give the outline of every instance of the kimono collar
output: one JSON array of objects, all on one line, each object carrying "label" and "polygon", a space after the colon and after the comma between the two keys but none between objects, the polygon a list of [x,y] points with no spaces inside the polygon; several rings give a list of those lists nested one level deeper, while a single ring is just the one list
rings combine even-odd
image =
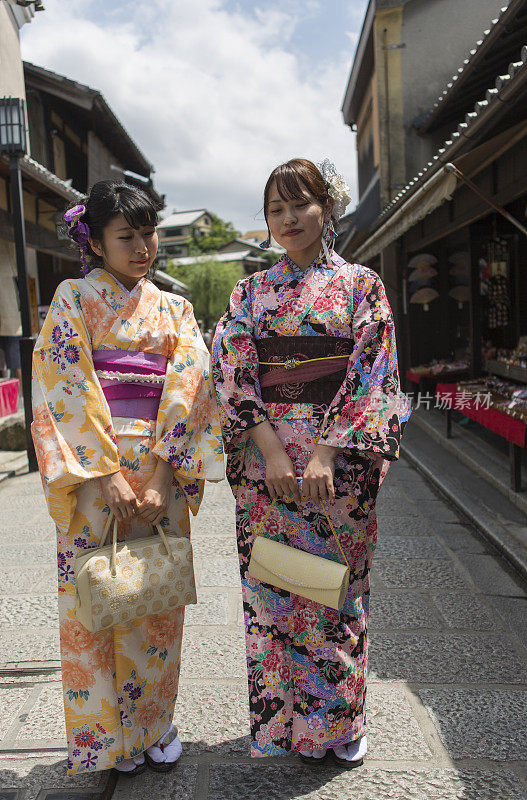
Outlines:
[{"label": "kimono collar", "polygon": [[319,254],[309,265],[306,269],[300,268],[285,252],[282,257],[284,265],[289,268],[289,270],[297,276],[304,276],[312,269],[323,268],[327,267],[323,254]]},{"label": "kimono collar", "polygon": [[134,294],[142,285],[145,281],[145,277],[140,278],[134,287],[130,290],[125,287],[118,279],[109,272],[103,268],[95,268],[90,271],[87,277],[94,279],[96,283],[104,283],[113,289],[117,289],[121,293],[127,298]]}]

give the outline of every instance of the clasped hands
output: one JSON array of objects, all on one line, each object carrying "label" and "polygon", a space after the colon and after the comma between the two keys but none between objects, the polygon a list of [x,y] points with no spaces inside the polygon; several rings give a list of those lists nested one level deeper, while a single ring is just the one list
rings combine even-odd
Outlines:
[{"label": "clasped hands", "polygon": [[169,492],[174,472],[173,467],[162,459],[158,459],[156,467],[150,480],[136,494],[121,471],[110,475],[99,478],[103,498],[109,507],[111,512],[119,522],[136,516],[152,525],[158,524],[165,516],[168,506]]},{"label": "clasped hands", "polygon": [[317,445],[303,474],[301,488],[297,479],[293,462],[287,454],[281,442],[270,423],[266,421],[250,429],[249,434],[264,456],[266,467],[266,475],[265,482],[272,499],[278,499],[292,496],[297,503],[304,499],[309,499],[315,502],[323,501],[333,503],[335,499],[334,478],[334,464],[339,448],[323,445]]}]

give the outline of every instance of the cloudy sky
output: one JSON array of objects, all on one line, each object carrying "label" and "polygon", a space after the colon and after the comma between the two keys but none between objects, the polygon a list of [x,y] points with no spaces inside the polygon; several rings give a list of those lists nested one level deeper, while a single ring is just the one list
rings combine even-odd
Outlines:
[{"label": "cloudy sky", "polygon": [[205,207],[244,230],[263,227],[261,200],[265,179],[275,165],[297,155],[318,160],[329,156],[348,181],[356,198],[355,137],[342,121],[341,104],[367,0],[171,0],[127,3],[123,0],[45,0],[45,10],[22,29],[22,50],[24,59],[99,89],[148,159],[154,164],[156,188],[167,195],[167,210]]}]

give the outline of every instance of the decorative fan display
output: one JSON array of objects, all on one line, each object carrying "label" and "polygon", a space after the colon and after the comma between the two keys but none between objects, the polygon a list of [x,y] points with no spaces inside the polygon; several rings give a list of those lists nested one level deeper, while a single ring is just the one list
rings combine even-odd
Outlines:
[{"label": "decorative fan display", "polygon": [[408,277],[409,283],[421,282],[426,280],[427,281],[437,275],[438,271],[432,265],[423,264],[412,271]]},{"label": "decorative fan display", "polygon": [[469,285],[470,279],[468,270],[462,265],[458,264],[453,266],[449,270],[449,275],[454,278],[456,282]]},{"label": "decorative fan display", "polygon": [[470,297],[470,291],[468,286],[462,285],[458,285],[449,290],[449,296],[457,301],[459,310],[462,310],[463,304],[469,301]]},{"label": "decorative fan display", "polygon": [[422,305],[424,311],[429,311],[429,303],[436,299],[439,297],[439,293],[431,287],[425,287],[416,291],[410,298],[410,303],[414,304],[418,304]]},{"label": "decorative fan display", "polygon": [[409,261],[408,265],[408,269],[413,270],[421,267],[427,265],[433,265],[437,263],[438,259],[431,254],[424,253],[416,255]]},{"label": "decorative fan display", "polygon": [[462,268],[467,272],[469,271],[470,261],[470,256],[469,252],[463,251],[458,251],[449,256],[448,261],[453,264]]}]

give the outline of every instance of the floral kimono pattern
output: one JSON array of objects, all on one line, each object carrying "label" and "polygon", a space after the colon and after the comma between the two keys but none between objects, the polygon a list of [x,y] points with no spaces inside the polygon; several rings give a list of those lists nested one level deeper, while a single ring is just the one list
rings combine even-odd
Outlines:
[{"label": "floral kimono pattern", "polygon": [[[222,446],[217,407],[210,374],[209,355],[195,322],[190,304],[184,298],[161,292],[145,278],[129,293],[106,270],[94,269],[83,279],[64,281],[57,290],[35,348],[33,370],[34,441],[49,511],[57,527],[60,637],[65,714],[69,755],[68,774],[107,768],[146,749],[169,728],[177,695],[184,608],[91,634],[75,617],[75,555],[98,545],[109,513],[96,478],[121,470],[135,492],[149,480],[160,457],[174,466],[174,474],[168,510],[163,523],[165,529],[190,536],[188,507],[197,514],[205,479],[220,480],[223,476]],[[93,350],[125,350],[166,356],[167,367],[157,420],[112,417],[93,363]],[[149,526],[136,518],[119,526],[119,538],[135,538],[150,534]]]},{"label": "floral kimono pattern", "polygon": [[[237,535],[245,618],[251,728],[251,755],[259,757],[281,754],[293,750],[335,746],[357,739],[365,732],[365,681],[368,661],[367,626],[369,607],[369,571],[377,538],[376,495],[390,462],[398,458],[400,437],[409,416],[407,397],[400,392],[393,320],[383,285],[376,272],[356,264],[349,264],[334,253],[330,268],[318,258],[305,273],[284,256],[270,269],[241,280],[233,291],[229,307],[217,327],[213,350],[215,382],[226,449],[228,478],[236,499]],[[261,453],[246,431],[263,420],[269,420],[295,466],[298,477],[303,474],[317,442],[340,448],[335,465],[336,503],[327,507],[352,571],[349,592],[341,613],[250,578],[247,571],[253,542],[271,502],[265,486],[265,463]],[[344,379],[334,398],[322,405],[294,402],[295,384],[285,384],[283,402],[263,403],[259,382],[256,341],[265,337],[329,335],[354,339]],[[338,560],[342,559],[320,505],[305,500],[298,508],[295,502],[279,501],[263,525],[267,536],[320,556]]]}]

